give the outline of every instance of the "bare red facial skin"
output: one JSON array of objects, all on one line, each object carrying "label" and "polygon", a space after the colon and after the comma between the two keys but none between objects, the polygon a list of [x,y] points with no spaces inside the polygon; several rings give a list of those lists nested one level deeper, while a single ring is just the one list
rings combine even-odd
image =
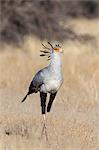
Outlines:
[{"label": "bare red facial skin", "polygon": [[59,47],[55,47],[54,49],[57,53],[58,51],[59,53],[60,49]]}]

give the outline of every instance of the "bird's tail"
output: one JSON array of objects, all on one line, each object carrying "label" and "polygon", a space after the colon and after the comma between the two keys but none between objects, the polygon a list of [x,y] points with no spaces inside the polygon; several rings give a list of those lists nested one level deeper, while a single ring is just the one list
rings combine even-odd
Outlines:
[{"label": "bird's tail", "polygon": [[22,103],[25,101],[28,95],[28,92],[21,102]]},{"label": "bird's tail", "polygon": [[27,96],[33,93],[37,93],[38,91],[39,90],[35,88],[37,87],[34,87],[32,82],[31,82],[28,93],[26,95],[21,102],[22,103],[26,100]]}]

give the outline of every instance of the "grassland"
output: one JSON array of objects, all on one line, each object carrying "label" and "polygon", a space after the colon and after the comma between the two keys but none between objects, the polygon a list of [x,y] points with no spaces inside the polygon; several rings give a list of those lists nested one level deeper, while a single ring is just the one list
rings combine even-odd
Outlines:
[{"label": "grassland", "polygon": [[[59,92],[53,105],[51,113],[47,115],[47,125],[49,141],[47,143],[44,136],[40,138],[42,127],[42,120],[40,112],[40,106],[39,95],[32,95],[28,98],[26,102],[22,104],[20,102],[26,93],[31,80],[33,75],[39,69],[43,67],[49,63],[44,59],[39,57],[41,47],[41,41],[35,37],[27,37],[24,43],[21,47],[17,47],[11,46],[6,45],[0,48],[0,150],[98,150],[99,148],[99,19],[93,20],[77,19],[79,20],[73,20],[68,23],[69,25],[73,26],[75,31],[80,34],[89,34],[95,37],[95,39],[88,42],[79,42],[78,40],[72,41],[64,41],[62,45],[64,49],[64,53],[62,57],[63,65],[64,83]],[[45,43],[47,41],[42,41]]]}]

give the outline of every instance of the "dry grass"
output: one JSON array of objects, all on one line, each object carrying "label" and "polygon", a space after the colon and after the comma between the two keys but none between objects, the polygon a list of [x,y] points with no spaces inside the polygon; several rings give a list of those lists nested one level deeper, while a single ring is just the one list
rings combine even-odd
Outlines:
[{"label": "dry grass", "polygon": [[[39,51],[41,48],[41,41],[33,37],[29,37],[21,48],[17,48],[9,46],[2,47],[0,53],[0,150],[39,150],[98,150],[99,148],[99,44],[99,38],[95,30],[94,34],[97,40],[93,43],[86,43],[84,44],[77,41],[70,41],[62,43],[64,50],[63,63],[64,83],[60,91],[57,96],[51,112],[47,117],[47,126],[48,130],[49,142],[47,143],[44,137],[41,140],[40,137],[42,126],[42,119],[40,113],[40,107],[39,96],[34,94],[29,97],[25,103],[21,104],[20,102],[25,94],[34,73],[39,69],[47,64],[47,61],[39,57]],[[76,21],[77,27],[82,28],[81,24]],[[93,22],[93,29],[96,30],[96,22]],[[92,26],[89,25],[88,31],[86,26],[86,32],[90,32],[89,31]]]}]

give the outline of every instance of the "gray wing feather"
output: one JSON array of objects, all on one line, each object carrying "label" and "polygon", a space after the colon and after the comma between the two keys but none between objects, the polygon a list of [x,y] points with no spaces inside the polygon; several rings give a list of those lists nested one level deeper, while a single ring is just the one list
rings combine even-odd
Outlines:
[{"label": "gray wing feather", "polygon": [[33,86],[38,87],[40,87],[43,83],[44,79],[42,70],[39,71],[39,73],[38,71],[34,77],[32,83],[33,81]]}]

